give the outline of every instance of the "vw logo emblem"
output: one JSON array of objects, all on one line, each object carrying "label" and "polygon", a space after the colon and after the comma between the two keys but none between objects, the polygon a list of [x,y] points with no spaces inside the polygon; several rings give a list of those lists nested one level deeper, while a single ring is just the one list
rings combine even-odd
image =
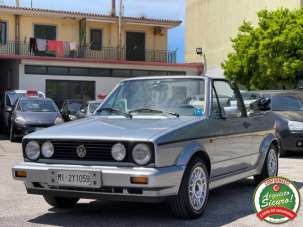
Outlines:
[{"label": "vw logo emblem", "polygon": [[84,145],[79,145],[81,146],[78,146],[76,150],[78,157],[83,158],[86,156],[87,151]]}]

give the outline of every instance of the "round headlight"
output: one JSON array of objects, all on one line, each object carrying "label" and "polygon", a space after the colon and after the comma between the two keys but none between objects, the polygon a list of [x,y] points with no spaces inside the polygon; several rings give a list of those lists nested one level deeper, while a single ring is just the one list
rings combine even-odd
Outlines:
[{"label": "round headlight", "polygon": [[54,147],[52,143],[50,142],[46,142],[44,143],[43,143],[41,151],[43,156],[47,158],[51,158],[53,156],[54,152]]},{"label": "round headlight", "polygon": [[145,144],[138,144],[133,148],[132,153],[132,157],[135,162],[139,165],[145,165],[150,162],[152,155],[152,153],[149,147]]},{"label": "round headlight", "polygon": [[125,146],[121,143],[118,143],[114,145],[111,150],[112,157],[117,161],[123,161],[126,156],[126,150]]},{"label": "round headlight", "polygon": [[28,142],[25,148],[25,151],[26,157],[33,161],[38,159],[40,155],[40,146],[38,142],[34,141],[30,141],[29,144]]}]

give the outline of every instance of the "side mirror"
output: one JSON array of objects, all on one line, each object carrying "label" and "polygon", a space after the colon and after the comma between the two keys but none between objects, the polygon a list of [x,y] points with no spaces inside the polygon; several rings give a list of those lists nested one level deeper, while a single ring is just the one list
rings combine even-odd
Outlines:
[{"label": "side mirror", "polygon": [[11,113],[13,110],[14,109],[10,106],[7,106],[6,108],[6,112]]},{"label": "side mirror", "polygon": [[241,112],[238,108],[237,106],[233,106],[229,107],[224,107],[224,113],[225,111],[224,116],[226,118],[239,118],[237,117],[241,116]]},{"label": "side mirror", "polygon": [[268,111],[271,110],[271,105],[270,107],[271,102],[270,98],[267,98],[263,97],[256,100],[256,101],[250,104],[250,109],[256,112],[264,111]]},{"label": "side mirror", "polygon": [[80,112],[84,114],[85,114],[86,110],[85,112],[85,109],[81,109]]}]

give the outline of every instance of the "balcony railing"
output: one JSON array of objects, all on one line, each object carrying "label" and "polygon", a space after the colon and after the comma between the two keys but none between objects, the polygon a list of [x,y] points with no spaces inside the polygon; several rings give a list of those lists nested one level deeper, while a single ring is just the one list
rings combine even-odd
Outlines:
[{"label": "balcony railing", "polygon": [[[64,48],[64,56],[59,57],[70,58],[92,59],[97,60],[110,60],[133,61],[139,61],[152,62],[167,63],[171,64],[176,63],[176,51],[158,50],[152,50],[148,49],[142,50],[130,50],[126,48],[107,47],[103,47],[99,50],[93,50],[89,47],[83,47],[77,46],[76,50],[71,50],[66,45]],[[30,51],[30,43],[24,42],[13,42],[9,41],[5,44],[0,44],[0,55],[17,56],[38,56],[57,57],[54,52],[42,51]]]}]

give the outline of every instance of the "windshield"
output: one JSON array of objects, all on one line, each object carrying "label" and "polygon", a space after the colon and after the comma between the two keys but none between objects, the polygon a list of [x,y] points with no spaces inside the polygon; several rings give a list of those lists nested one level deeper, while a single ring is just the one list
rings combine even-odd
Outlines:
[{"label": "windshield", "polygon": [[[172,113],[177,113],[181,115],[191,116],[196,115],[203,115],[205,107],[205,81],[202,79],[188,79],[184,78],[176,79],[166,79],[161,79],[129,80],[131,81],[122,82],[101,107],[99,110],[106,108],[111,108],[126,113],[130,112],[134,115],[150,114]],[[101,111],[97,111],[97,114],[101,114]]]},{"label": "windshield", "polygon": [[95,103],[90,103],[89,106],[89,111],[90,113],[94,113],[97,108],[98,108],[101,103],[102,102],[99,102]]},{"label": "windshield", "polygon": [[[8,93],[7,96],[7,105],[13,106],[19,98],[26,97],[26,93]],[[43,97],[43,95],[39,94],[38,95],[39,97]]]},{"label": "windshield", "polygon": [[303,102],[301,98],[297,96],[289,95],[281,96],[283,95],[279,95],[277,96],[273,96],[271,99],[272,110],[275,111],[303,111]]},{"label": "windshield", "polygon": [[48,100],[20,100],[18,104],[17,110],[19,110],[22,112],[57,112],[57,109],[52,101]]}]

